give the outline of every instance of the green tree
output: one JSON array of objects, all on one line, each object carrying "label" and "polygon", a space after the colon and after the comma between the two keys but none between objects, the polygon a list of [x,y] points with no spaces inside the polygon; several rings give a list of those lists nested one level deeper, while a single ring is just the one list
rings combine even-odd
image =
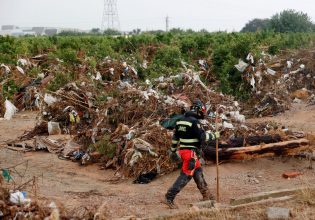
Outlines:
[{"label": "green tree", "polygon": [[314,25],[312,22],[310,18],[306,13],[300,12],[291,9],[289,10],[285,10],[273,16],[270,20],[270,28],[276,32],[286,33],[287,32],[310,32],[314,31]]},{"label": "green tree", "polygon": [[268,29],[270,19],[260,19],[256,18],[252,20],[251,20],[242,28],[241,32],[255,32],[264,30]]},{"label": "green tree", "polygon": [[97,34],[101,32],[99,28],[92,28],[90,32],[94,34]]},{"label": "green tree", "polygon": [[107,29],[102,33],[105,35],[113,36],[117,35],[121,35],[121,32],[117,30],[113,29]]}]

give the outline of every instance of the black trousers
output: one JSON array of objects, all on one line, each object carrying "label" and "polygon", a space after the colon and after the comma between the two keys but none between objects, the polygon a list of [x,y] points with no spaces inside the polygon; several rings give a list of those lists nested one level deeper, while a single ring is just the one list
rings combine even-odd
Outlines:
[{"label": "black trousers", "polygon": [[204,200],[214,199],[210,192],[207,184],[204,178],[202,168],[197,168],[194,173],[193,176],[189,176],[182,172],[181,172],[179,177],[176,180],[172,186],[167,192],[165,196],[168,201],[173,201],[178,193],[187,185],[189,181],[193,178],[199,190],[202,195]]}]

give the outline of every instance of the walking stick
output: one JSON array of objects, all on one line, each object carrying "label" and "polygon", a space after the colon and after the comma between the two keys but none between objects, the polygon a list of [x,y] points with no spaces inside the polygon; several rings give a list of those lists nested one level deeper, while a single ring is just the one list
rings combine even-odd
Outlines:
[{"label": "walking stick", "polygon": [[[219,156],[218,147],[219,141],[217,137],[216,139],[216,170],[217,178],[216,176],[217,184],[217,201],[219,204],[220,200],[220,196],[219,181]],[[216,134],[218,131],[218,112],[219,112],[217,108],[216,113],[215,124],[216,130]]]}]

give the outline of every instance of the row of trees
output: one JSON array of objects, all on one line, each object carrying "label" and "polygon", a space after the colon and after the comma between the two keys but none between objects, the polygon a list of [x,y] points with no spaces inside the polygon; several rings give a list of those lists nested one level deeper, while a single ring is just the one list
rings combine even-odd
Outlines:
[{"label": "row of trees", "polygon": [[269,19],[260,19],[256,18],[248,22],[245,26],[241,31],[242,32],[246,32],[267,31],[271,31],[283,33],[294,32],[311,32],[315,31],[315,25],[311,20],[311,19],[307,14],[302,12],[298,12],[294,10],[285,10],[280,13],[278,13],[274,15]]},{"label": "row of trees", "polygon": [[[311,20],[311,19],[306,13],[300,12],[291,9],[289,10],[285,10],[272,16],[271,18],[262,19],[256,18],[251,20],[242,28],[241,32],[246,32],[269,31],[283,33],[287,33],[292,32],[296,33],[309,32],[315,32],[315,24]],[[153,34],[161,34],[166,32],[161,30],[148,31],[144,32],[139,29],[135,29],[131,31],[123,33],[117,30],[111,29],[102,30],[98,28],[93,28],[89,33],[83,32],[63,32],[59,34],[60,36],[89,35],[102,35],[109,36],[132,35],[139,35],[140,33]],[[184,30],[179,28],[173,28],[168,32],[174,34],[191,34],[196,33],[197,32],[191,29]],[[197,33],[210,33],[205,29],[198,31]]]},{"label": "row of trees", "polygon": [[[63,60],[62,65],[73,67],[72,73],[76,72],[77,65],[84,63],[89,69],[93,70],[97,67],[97,63],[101,62],[106,57],[110,57],[117,60],[128,61],[128,64],[133,65],[138,71],[139,78],[143,80],[154,78],[161,76],[176,74],[183,71],[182,62],[190,64],[190,68],[200,69],[198,62],[200,59],[208,61],[211,74],[221,81],[220,88],[224,93],[245,97],[248,88],[243,83],[241,74],[234,66],[240,58],[244,60],[250,51],[259,59],[261,55],[261,51],[265,49],[268,53],[276,54],[281,50],[314,46],[315,38],[315,33],[278,33],[265,31],[252,33],[227,33],[223,32],[213,33],[194,33],[182,32],[185,34],[179,34],[176,31],[167,33],[163,32],[154,34],[150,33],[142,33],[138,35],[133,35],[127,38],[123,36],[112,37],[100,35],[78,36],[27,37],[16,38],[12,37],[0,37],[0,63],[9,64],[16,64],[17,57],[29,57],[41,54],[47,54],[50,62],[55,62],[56,58]],[[56,83],[52,85],[57,88],[60,82],[67,82],[73,75],[63,73],[57,78]],[[41,70],[34,67],[31,72],[36,76]],[[85,58],[81,59],[78,55],[78,54],[85,54]],[[144,62],[146,63],[146,68],[142,67]]]}]

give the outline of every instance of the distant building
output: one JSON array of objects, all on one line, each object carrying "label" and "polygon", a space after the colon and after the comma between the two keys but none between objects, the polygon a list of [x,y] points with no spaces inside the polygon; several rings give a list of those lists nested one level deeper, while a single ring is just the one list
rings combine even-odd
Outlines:
[{"label": "distant building", "polygon": [[1,30],[5,31],[17,29],[19,28],[13,25],[2,25]]},{"label": "distant building", "polygon": [[34,27],[33,26],[32,31],[36,33],[37,36],[40,36],[44,34],[45,28],[46,27]]},{"label": "distant building", "polygon": [[46,34],[44,35],[51,36],[58,34],[58,29],[56,28],[47,28],[47,30],[46,28],[44,32]]},{"label": "distant building", "polygon": [[20,28],[16,26],[12,25],[3,25],[1,26],[0,35],[5,36],[17,36],[15,37],[28,35],[37,36],[52,36],[64,31],[67,32],[82,32],[82,31],[78,29],[62,28],[42,27],[26,27]]}]

